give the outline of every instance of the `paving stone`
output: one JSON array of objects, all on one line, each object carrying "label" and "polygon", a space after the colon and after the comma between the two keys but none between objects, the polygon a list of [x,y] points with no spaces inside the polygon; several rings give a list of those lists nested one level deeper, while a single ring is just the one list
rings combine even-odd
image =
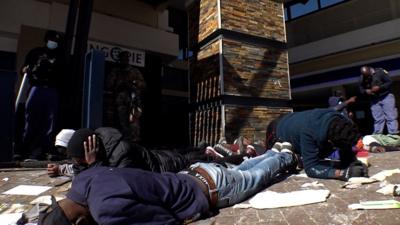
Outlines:
[{"label": "paving stone", "polygon": [[[348,204],[357,203],[360,201],[393,199],[400,200],[400,197],[386,196],[376,192],[379,187],[379,183],[369,184],[353,190],[340,188],[344,182],[336,180],[325,180],[294,176],[290,176],[277,183],[272,184],[267,190],[283,192],[302,190],[301,185],[315,181],[324,184],[324,188],[330,190],[331,194],[326,202],[295,207],[274,209],[265,209],[261,210],[253,209],[235,209],[232,207],[221,209],[219,214],[211,218],[191,223],[195,225],[230,225],[234,224],[243,225],[259,225],[263,224],[284,225],[392,225],[396,225],[400,224],[400,209],[374,210],[352,210],[348,209]],[[11,171],[3,172],[0,169],[0,193],[8,190],[18,185],[23,184],[48,185],[53,186],[58,184],[61,180],[48,177],[44,169],[43,170]],[[370,175],[377,173],[384,169],[394,169],[400,167],[400,152],[391,152],[382,154],[371,154],[370,160],[371,164],[370,171]],[[0,202],[10,204],[16,203],[27,204],[38,196],[5,195],[0,194]],[[41,195],[51,194],[60,195],[65,194],[69,187],[70,183],[66,183],[51,189]],[[394,175],[387,179],[392,183],[400,183],[400,175]],[[8,181],[4,181],[3,178],[8,178]]]}]

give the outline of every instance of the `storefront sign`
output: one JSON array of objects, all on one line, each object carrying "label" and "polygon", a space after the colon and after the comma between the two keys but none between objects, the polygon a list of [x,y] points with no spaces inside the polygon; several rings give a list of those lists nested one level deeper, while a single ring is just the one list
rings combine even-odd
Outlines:
[{"label": "storefront sign", "polygon": [[108,61],[117,62],[119,53],[123,51],[128,51],[130,54],[130,64],[134,66],[143,67],[145,66],[145,52],[140,50],[124,48],[125,47],[114,46],[98,42],[90,41],[88,41],[88,51],[91,49],[95,49],[103,51],[105,56],[105,60]]}]

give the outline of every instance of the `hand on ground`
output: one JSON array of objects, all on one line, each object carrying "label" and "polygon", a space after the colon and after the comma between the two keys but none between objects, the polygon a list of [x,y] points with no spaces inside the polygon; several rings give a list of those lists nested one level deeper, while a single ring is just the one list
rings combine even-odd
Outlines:
[{"label": "hand on ground", "polygon": [[55,177],[59,175],[59,165],[57,164],[48,164],[47,167],[47,172],[50,177]]}]

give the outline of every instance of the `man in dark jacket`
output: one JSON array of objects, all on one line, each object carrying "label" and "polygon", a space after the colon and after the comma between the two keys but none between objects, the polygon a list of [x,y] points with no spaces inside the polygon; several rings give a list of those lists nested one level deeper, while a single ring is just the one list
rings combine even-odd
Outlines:
[{"label": "man in dark jacket", "polygon": [[215,163],[198,163],[191,166],[189,170],[177,174],[171,173],[155,173],[138,169],[126,168],[93,167],[84,171],[75,178],[65,200],[61,200],[58,204],[54,203],[50,210],[40,215],[39,225],[62,224],[80,224],[76,221],[91,221],[92,219],[99,224],[115,225],[130,224],[161,224],[185,224],[203,217],[209,216],[210,212],[239,203],[267,187],[279,173],[284,173],[288,168],[297,165],[296,156],[287,148],[280,152],[270,151],[260,156],[245,161],[236,167],[229,169]]},{"label": "man in dark jacket", "polygon": [[360,88],[360,92],[369,96],[371,101],[371,109],[372,115],[374,119],[374,134],[379,134],[383,133],[384,127],[386,123],[389,134],[397,134],[399,133],[397,120],[398,114],[395,102],[395,98],[391,91],[392,82],[389,76],[387,71],[381,68],[374,68],[366,66],[362,66],[360,70],[361,71]]},{"label": "man in dark jacket", "polygon": [[[235,155],[230,157],[218,158],[205,154],[205,150],[206,146],[193,147],[182,150],[149,150],[133,142],[129,138],[125,139],[121,133],[116,129],[108,127],[102,127],[94,131],[86,128],[75,131],[71,138],[67,140],[67,153],[73,160],[75,164],[67,166],[68,164],[61,165],[51,164],[48,165],[48,172],[50,176],[56,176],[61,175],[74,176],[91,166],[106,166],[123,168],[124,167],[138,168],[154,172],[178,172],[186,168],[190,165],[197,162],[214,162],[222,164],[226,163],[235,164],[240,164],[246,157],[251,158],[250,154]],[[72,168],[72,175],[68,170],[64,169],[67,174],[60,173],[59,167],[66,168]]]},{"label": "man in dark jacket", "polygon": [[68,144],[67,153],[73,160],[75,165],[74,170],[75,175],[90,166],[96,166],[125,167],[141,168],[142,169],[157,172],[163,172],[168,171],[173,172],[177,172],[188,166],[190,160],[189,155],[187,156],[173,152],[165,151],[150,151],[141,146],[130,141],[130,139],[124,139],[122,134],[116,129],[108,127],[97,128],[95,131],[86,128],[78,130],[73,134]]},{"label": "man in dark jacket", "polygon": [[[267,138],[268,150],[275,141],[286,141],[292,143],[294,152],[301,155],[305,171],[309,177],[322,178],[331,178],[345,180],[351,177],[358,177],[367,176],[367,169],[361,162],[357,161],[351,146],[355,145],[360,135],[359,134],[356,125],[347,118],[338,112],[332,109],[316,109],[307,111],[290,113],[270,123],[267,129]],[[321,161],[332,154],[337,148],[339,150],[341,165],[337,168],[331,165]]]},{"label": "man in dark jacket", "polygon": [[62,71],[61,70],[63,62],[62,53],[59,49],[60,41],[60,34],[54,31],[47,31],[44,39],[46,46],[34,48],[27,54],[23,69],[23,73],[27,73],[31,87],[28,96],[25,107],[25,126],[22,141],[22,146],[17,146],[15,150],[14,159],[18,160],[26,158],[37,160],[43,159],[52,146],[52,136],[54,132],[57,115],[58,105],[58,86]]}]

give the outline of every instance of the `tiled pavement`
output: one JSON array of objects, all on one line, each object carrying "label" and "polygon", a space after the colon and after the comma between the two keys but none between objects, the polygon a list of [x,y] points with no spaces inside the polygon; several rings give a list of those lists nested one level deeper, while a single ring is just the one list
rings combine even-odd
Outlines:
[{"label": "tiled pavement", "polygon": [[[321,203],[287,208],[258,210],[256,209],[233,209],[232,207],[221,210],[219,214],[212,218],[195,223],[197,225],[213,224],[218,225],[231,225],[235,224],[248,225],[259,225],[263,224],[282,225],[367,225],[400,225],[400,209],[372,210],[357,210],[355,211],[348,209],[348,205],[362,201],[395,199],[400,201],[400,198],[389,196],[385,196],[375,191],[379,189],[379,183],[368,184],[356,189],[342,189],[343,181],[331,180],[314,179],[295,176],[291,176],[284,180],[269,187],[268,190],[279,192],[286,192],[302,190],[301,185],[312,182],[316,180],[324,185],[326,189],[330,190],[331,194],[325,203]],[[370,154],[369,162],[371,163],[368,174],[373,175],[382,170],[400,168],[400,152],[390,152],[382,154]],[[396,174],[386,179],[391,183],[395,184],[400,183],[400,174]]]},{"label": "tiled pavement", "polygon": [[[331,194],[327,201],[322,203],[287,208],[258,210],[254,209],[236,209],[230,208],[222,209],[218,215],[212,218],[194,223],[196,225],[209,225],[213,224],[228,225],[238,224],[247,225],[270,224],[283,225],[335,225],[349,224],[356,225],[378,224],[387,225],[396,225],[400,224],[400,209],[374,210],[359,210],[353,211],[348,209],[348,205],[359,201],[395,199],[400,200],[395,197],[385,196],[376,192],[379,187],[379,183],[364,185],[360,188],[351,190],[341,188],[343,182],[334,180],[317,180],[321,183],[324,184],[325,188],[330,190]],[[49,178],[44,170],[30,170],[20,171],[0,169],[0,193],[20,184],[32,184],[56,186],[41,195],[49,194],[64,195],[70,183],[63,184],[58,187],[57,185],[66,181],[60,178],[54,179]],[[392,152],[381,154],[372,154],[369,160],[371,164],[370,171],[370,176],[382,170],[400,168],[400,152]],[[285,192],[301,190],[301,185],[305,183],[309,183],[317,179],[313,179],[295,176],[291,176],[284,180],[269,187],[269,190],[280,192]],[[14,203],[27,204],[36,197],[30,196],[8,195],[0,194],[0,203],[6,203],[10,204]],[[387,179],[391,184],[400,183],[400,173]],[[2,180],[9,177],[8,181]]]}]

